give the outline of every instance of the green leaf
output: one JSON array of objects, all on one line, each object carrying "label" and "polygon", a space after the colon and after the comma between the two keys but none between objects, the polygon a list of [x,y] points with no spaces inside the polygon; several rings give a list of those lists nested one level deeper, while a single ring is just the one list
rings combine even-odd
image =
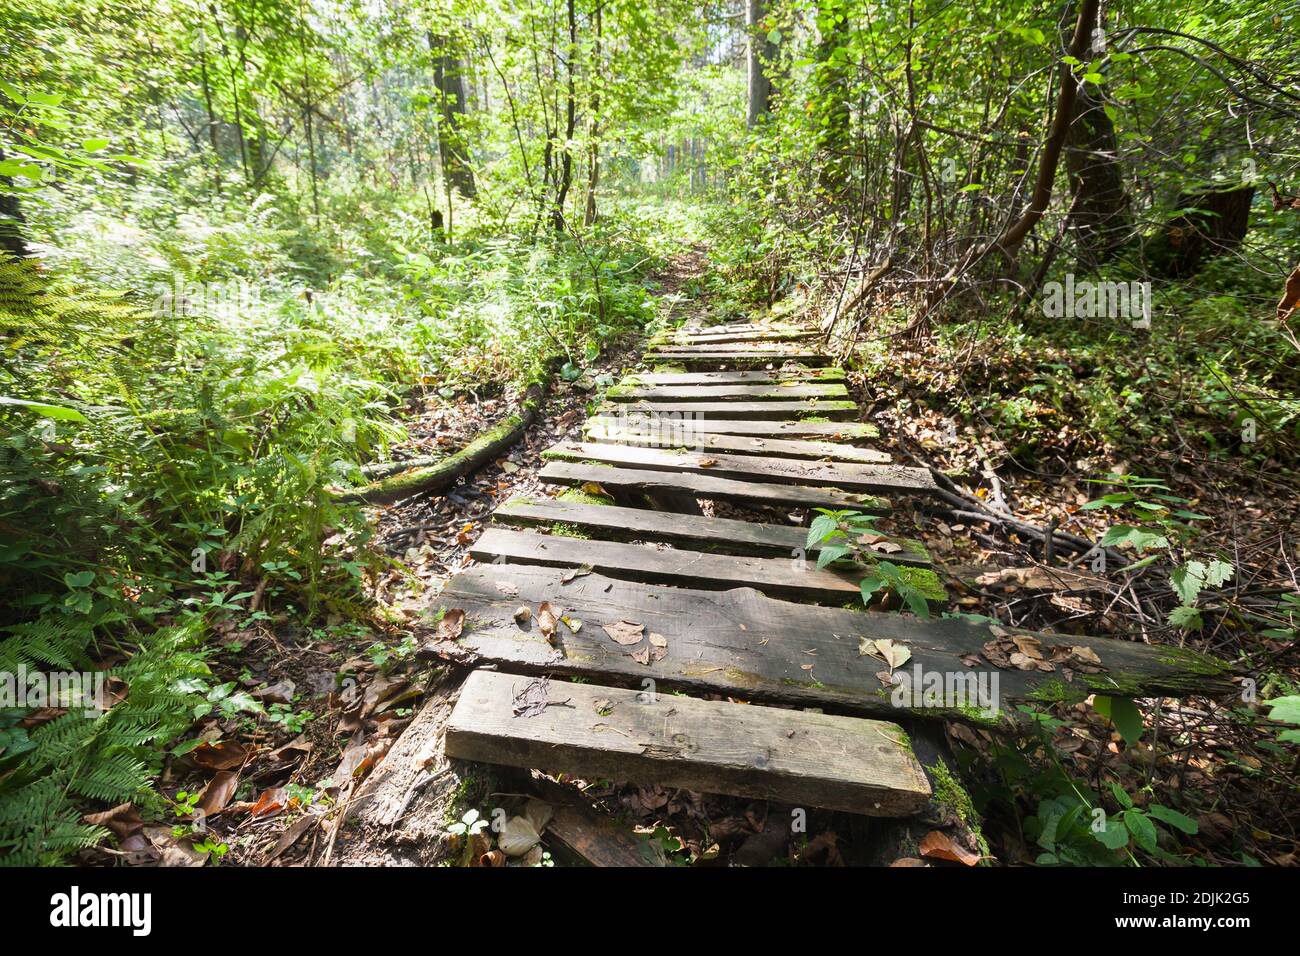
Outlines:
[{"label": "green leaf", "polygon": [[851,548],[840,545],[827,545],[822,547],[818,553],[816,564],[817,569],[823,568],[828,564],[834,561],[851,554]]},{"label": "green leaf", "polygon": [[1113,795],[1122,808],[1127,809],[1132,808],[1134,804],[1131,798],[1124,789],[1116,782],[1111,782],[1110,785]]},{"label": "green leaf", "polygon": [[1205,582],[1206,567],[1201,561],[1191,561],[1172,572],[1170,577],[1171,585],[1184,605],[1192,606]]},{"label": "green leaf", "polygon": [[869,603],[871,598],[877,591],[886,586],[888,582],[878,574],[874,574],[862,580],[860,584],[860,590],[864,604]]},{"label": "green leaf", "polygon": [[88,421],[83,415],[75,409],[9,397],[0,396],[0,405],[11,405],[25,408],[39,415],[57,420],[83,422]]},{"label": "green leaf", "polygon": [[822,541],[837,528],[837,523],[832,516],[822,514],[814,517],[810,524],[807,538],[806,547],[811,547]]},{"label": "green leaf", "polygon": [[1157,846],[1157,833],[1155,827],[1142,811],[1135,809],[1129,809],[1123,813],[1124,824],[1140,847],[1149,852],[1154,852]]},{"label": "green leaf", "polygon": [[1233,565],[1216,559],[1209,564],[1205,574],[1205,586],[1212,588],[1219,587],[1232,577],[1235,572]]},{"label": "green leaf", "polygon": [[88,587],[93,581],[95,577],[95,572],[88,570],[75,573],[66,573],[64,576],[64,582],[69,588],[78,589]]},{"label": "green leaf", "polygon": [[1152,817],[1192,836],[1198,832],[1199,827],[1196,821],[1177,811],[1162,805],[1154,804],[1149,806],[1147,811]]},{"label": "green leaf", "polygon": [[1291,695],[1263,701],[1263,706],[1270,708],[1270,718],[1278,722],[1300,725],[1300,695]]},{"label": "green leaf", "polygon": [[1110,697],[1098,695],[1093,698],[1096,712],[1110,718],[1126,743],[1132,744],[1139,740],[1143,731],[1143,724],[1141,714],[1134,702],[1128,698]]},{"label": "green leaf", "polygon": [[1200,611],[1194,607],[1180,606],[1170,611],[1168,618],[1170,624],[1186,631],[1195,631],[1201,629],[1203,621]]},{"label": "green leaf", "polygon": [[108,146],[110,142],[108,139],[97,138],[93,138],[82,141],[82,147],[85,151],[93,153],[101,150]]},{"label": "green leaf", "polygon": [[1153,548],[1166,548],[1170,546],[1167,537],[1162,535],[1139,528],[1127,525],[1116,525],[1107,530],[1100,543],[1102,548],[1129,544],[1138,552]]},{"label": "green leaf", "polygon": [[1130,836],[1127,828],[1120,819],[1109,817],[1102,829],[1092,831],[1095,838],[1110,850],[1117,850],[1123,848],[1128,844]]}]

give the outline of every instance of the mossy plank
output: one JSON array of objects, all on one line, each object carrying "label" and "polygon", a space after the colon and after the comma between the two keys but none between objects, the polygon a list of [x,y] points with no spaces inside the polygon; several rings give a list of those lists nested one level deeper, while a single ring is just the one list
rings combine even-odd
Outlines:
[{"label": "mossy plank", "polygon": [[[593,418],[587,422],[587,427],[649,432],[672,436],[677,432],[685,431],[688,437],[717,434],[800,440],[811,439],[825,439],[835,442],[849,442],[879,437],[879,429],[871,423],[845,422],[818,422],[803,420],[774,421],[719,418],[687,419],[681,416],[650,415],[645,413],[629,413],[625,404]],[[693,441],[681,442],[673,441],[677,445],[691,445]]]},{"label": "mossy plank", "polygon": [[652,363],[666,363],[691,368],[703,366],[767,366],[775,368],[789,362],[817,367],[830,365],[833,359],[824,353],[795,351],[753,350],[744,351],[715,349],[693,351],[688,347],[663,347],[645,355],[645,361]]},{"label": "mossy plank", "polygon": [[815,568],[815,562],[806,560],[803,556],[778,558],[714,553],[603,540],[579,540],[563,536],[546,535],[494,526],[485,531],[470,547],[469,554],[476,560],[571,568],[585,566],[607,576],[641,582],[677,584],[708,590],[724,590],[736,587],[754,587],[766,594],[782,595],[837,604],[859,597],[860,574]]},{"label": "mossy plank", "polygon": [[727,401],[731,400],[780,401],[815,399],[848,400],[847,387],[841,383],[810,383],[791,380],[787,381],[775,381],[765,384],[721,384],[708,387],[689,385],[617,385],[606,390],[606,398],[611,401]]},{"label": "mossy plank", "polygon": [[468,677],[448,723],[445,752],[451,757],[521,767],[535,767],[585,778],[627,780],[884,817],[909,817],[928,802],[931,789],[916,758],[896,742],[901,729],[888,722],[685,697],[668,697],[615,687],[557,682],[542,686],[535,692],[545,695],[540,712],[520,717],[516,703],[532,679],[479,669]]},{"label": "mossy plank", "polygon": [[927,494],[935,492],[936,486],[929,470],[907,466],[814,461],[774,456],[731,455],[710,449],[704,452],[667,450],[614,443],[584,442],[561,442],[545,451],[547,460],[600,462],[635,468],[710,475],[747,481],[778,482],[794,485],[814,485],[875,493]]},{"label": "mossy plank", "polygon": [[600,409],[600,414],[664,416],[674,416],[690,421],[701,418],[717,418],[731,420],[789,420],[804,415],[818,416],[826,420],[850,420],[858,416],[858,406],[853,401],[808,399],[802,400],[714,401],[631,401],[605,404]]},{"label": "mossy plank", "polygon": [[[803,553],[814,555],[819,547],[807,547],[807,530],[789,525],[766,524],[727,518],[688,516],[636,508],[625,508],[606,505],[594,506],[568,501],[563,495],[556,499],[536,498],[513,498],[502,505],[493,513],[493,522],[518,527],[571,526],[591,535],[614,540],[640,540],[687,545],[697,550],[794,558]],[[887,547],[877,551],[879,556],[899,565],[929,566],[931,557],[918,540],[885,536],[877,544]],[[887,549],[896,543],[903,551],[891,553]]]},{"label": "mossy plank", "polygon": [[746,370],[711,372],[679,372],[663,371],[634,373],[623,380],[622,384],[653,385],[690,385],[703,386],[777,383],[789,381],[842,382],[847,378],[844,370],[836,367],[815,368],[793,365],[771,370]]},{"label": "mossy plank", "polygon": [[593,482],[615,497],[621,494],[668,494],[688,493],[696,497],[784,507],[848,509],[875,514],[888,514],[892,508],[886,499],[871,495],[850,493],[833,488],[787,485],[720,478],[705,474],[673,473],[580,462],[549,461],[538,474],[543,482],[581,487]]},{"label": "mossy plank", "polygon": [[[709,345],[714,346],[724,344],[790,342],[816,338],[821,334],[815,330],[790,327],[775,327],[733,331],[701,332],[679,331],[675,333],[666,333],[662,338],[663,344],[678,345]],[[652,341],[651,345],[658,345],[658,341]]]},{"label": "mossy plank", "polygon": [[[1141,697],[1216,694],[1232,688],[1227,665],[1187,650],[1181,663],[1166,661],[1163,647],[1106,638],[1030,632],[1047,650],[1057,645],[1089,647],[1102,659],[1102,674],[1074,673],[1067,683],[1061,673],[997,669],[979,657],[984,644],[994,638],[987,625],[960,618],[922,620],[908,614],[861,611],[794,603],[764,596],[751,587],[721,591],[630,582],[591,572],[564,583],[565,569],[508,564],[472,566],[451,579],[440,598],[447,608],[465,609],[468,623],[460,640],[426,644],[420,656],[476,660],[526,672],[578,675],[595,680],[621,680],[637,686],[647,676],[665,687],[813,706],[835,706],[852,712],[960,718],[960,708],[937,706],[900,694],[897,708],[877,674],[884,669],[879,658],[858,653],[862,641],[888,640],[905,645],[912,654],[901,672],[961,676],[998,682],[996,700],[1004,714],[1018,703],[1044,698],[1043,690],[1059,683],[1084,695],[1093,691]],[[599,625],[630,620],[666,638],[665,657],[647,666],[631,659],[633,649],[614,643]],[[584,621],[577,633],[560,624],[553,648],[533,622],[522,628],[513,616],[521,603],[535,608],[546,600],[558,612]]]},{"label": "mossy plank", "polygon": [[863,448],[842,443],[707,433],[701,430],[667,429],[651,429],[646,422],[630,421],[626,427],[613,423],[607,417],[589,420],[584,427],[588,440],[600,442],[614,442],[634,446],[671,449],[692,449],[699,452],[714,451],[742,455],[773,455],[786,458],[852,462],[864,464],[889,464],[893,456],[876,449]]}]

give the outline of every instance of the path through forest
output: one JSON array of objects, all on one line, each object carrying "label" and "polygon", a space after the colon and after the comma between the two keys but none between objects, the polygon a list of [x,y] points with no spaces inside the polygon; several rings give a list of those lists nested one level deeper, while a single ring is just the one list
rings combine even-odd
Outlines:
[{"label": "path through forest", "polygon": [[[749,856],[781,855],[783,827],[796,837],[811,812],[885,818],[859,840],[822,839],[828,858],[978,861],[985,852],[977,826],[963,818],[942,728],[946,720],[981,726],[1013,718],[1015,703],[1111,693],[1123,698],[1221,690],[1220,665],[1198,655],[1105,638],[1037,632],[938,615],[949,609],[949,592],[922,542],[877,523],[905,524],[913,500],[944,493],[929,468],[901,465],[880,448],[817,329],[780,319],[706,326],[689,319],[651,342],[639,367],[611,388],[579,438],[558,440],[542,452],[538,488],[500,503],[468,552],[475,562],[454,575],[437,598],[437,623],[419,653],[442,669],[418,715],[364,784],[345,798],[351,820],[338,845],[341,862],[433,862],[445,854],[444,831],[476,788],[483,819],[521,820],[553,849],[603,866],[663,861],[662,853],[598,806],[591,793],[633,784],[638,797],[692,805],[702,834],[712,833],[702,793],[750,821]],[[485,837],[477,849],[470,833],[459,851],[500,863]],[[1066,591],[1077,584],[1077,571],[1048,571]]]}]

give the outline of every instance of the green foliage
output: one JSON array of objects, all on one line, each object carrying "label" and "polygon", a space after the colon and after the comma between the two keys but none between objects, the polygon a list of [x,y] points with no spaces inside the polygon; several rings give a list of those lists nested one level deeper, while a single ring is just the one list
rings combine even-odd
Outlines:
[{"label": "green foliage", "polygon": [[[1300,695],[1291,695],[1264,701],[1264,706],[1270,708],[1270,719],[1300,727]],[[1277,738],[1283,742],[1300,744],[1300,729],[1288,729],[1280,732]]]},{"label": "green foliage", "polygon": [[[1173,563],[1177,561],[1176,546],[1185,551],[1200,532],[1193,523],[1207,520],[1208,516],[1191,511],[1188,499],[1170,494],[1168,486],[1156,480],[1132,475],[1113,474],[1094,482],[1120,485],[1125,490],[1109,493],[1083,504],[1083,510],[1106,509],[1133,514],[1142,525],[1119,524],[1110,527],[1098,543],[1101,548],[1129,547],[1140,558],[1124,567],[1127,573],[1164,558]],[[1201,611],[1194,605],[1205,588],[1218,588],[1232,577],[1235,571],[1232,564],[1215,557],[1207,560],[1192,559],[1176,565],[1170,572],[1170,584],[1181,603],[1169,612],[1169,623],[1186,631],[1199,630],[1203,623]]]},{"label": "green foliage", "polygon": [[[157,630],[124,665],[107,673],[127,684],[127,695],[96,717],[76,707],[22,735],[14,731],[22,711],[0,711],[0,840],[0,863],[7,865],[49,865],[106,837],[106,830],[80,821],[79,800],[111,805],[129,801],[151,802],[149,783],[162,764],[159,746],[189,728],[192,697],[181,689],[183,682],[207,671],[193,647],[199,630],[197,625]],[[32,649],[29,628],[5,639],[8,659],[39,659],[47,654],[46,645]],[[70,651],[75,639],[68,633],[59,636]]]},{"label": "green foliage", "polygon": [[1132,745],[1140,739],[1144,728],[1142,717],[1135,703],[1127,698],[1095,695],[1093,706],[1097,713],[1110,718],[1126,743]]},{"label": "green foliage", "polygon": [[[816,567],[820,569],[836,561],[848,560],[863,570],[866,575],[859,584],[863,604],[869,604],[877,592],[886,591],[896,595],[917,617],[929,618],[928,597],[934,597],[935,585],[942,592],[942,586],[935,580],[919,578],[915,568],[901,568],[891,562],[878,558],[863,545],[863,535],[873,538],[883,537],[874,528],[877,517],[847,510],[834,510],[817,508],[810,524],[806,547],[819,547]],[[942,593],[936,596],[942,600]]]},{"label": "green foliage", "polygon": [[[976,806],[986,815],[1000,805],[1019,817],[1024,836],[1037,847],[1036,862],[1040,865],[1100,866],[1137,865],[1146,859],[1175,864],[1182,860],[1160,843],[1162,833],[1166,842],[1176,842],[1178,835],[1195,835],[1198,831],[1196,820],[1177,810],[1131,793],[1112,780],[1099,793],[1091,791],[1092,782],[1078,777],[1061,759],[1052,742],[1052,734],[1066,723],[1024,704],[1019,709],[1032,728],[1014,740],[996,741],[987,757],[996,779],[973,775]],[[1021,806],[1032,810],[1022,816]]]}]

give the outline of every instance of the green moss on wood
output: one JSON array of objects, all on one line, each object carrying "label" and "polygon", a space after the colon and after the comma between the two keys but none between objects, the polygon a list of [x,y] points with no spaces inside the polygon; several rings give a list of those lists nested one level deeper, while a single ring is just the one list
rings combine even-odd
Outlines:
[{"label": "green moss on wood", "polygon": [[590,540],[591,536],[576,526],[566,523],[553,523],[550,528],[552,534],[572,538]]},{"label": "green moss on wood", "polygon": [[933,570],[928,568],[909,566],[899,566],[899,574],[909,586],[923,595],[928,602],[945,604],[948,600],[948,593],[941,580]]},{"label": "green moss on wood", "polygon": [[613,497],[592,494],[576,488],[567,490],[558,496],[557,500],[580,504],[595,505],[614,505]]},{"label": "green moss on wood", "polygon": [[981,819],[974,806],[973,800],[965,787],[948,766],[941,760],[936,760],[933,766],[927,768],[933,781],[933,799],[939,806],[949,809],[970,832],[975,839],[981,855],[986,858],[991,856],[990,849],[981,829]]}]

